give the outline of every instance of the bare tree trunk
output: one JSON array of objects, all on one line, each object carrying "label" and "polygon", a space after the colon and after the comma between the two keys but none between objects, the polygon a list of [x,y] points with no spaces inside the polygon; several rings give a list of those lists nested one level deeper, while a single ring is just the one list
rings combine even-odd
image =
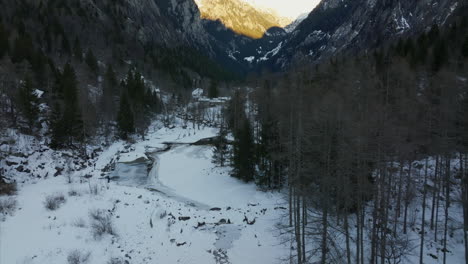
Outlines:
[{"label": "bare tree trunk", "polygon": [[[358,208],[356,212],[356,250],[356,263],[360,263],[360,244],[361,246],[359,239],[360,241],[360,227],[359,229],[360,223],[360,202],[358,197],[358,204],[357,206]],[[359,187],[358,188],[359,190]],[[359,191],[358,192],[359,194]]]},{"label": "bare tree trunk", "polygon": [[394,222],[393,233],[396,234],[397,232],[397,226],[398,220],[401,215],[401,201],[403,181],[403,171],[404,163],[402,160],[400,163],[399,175],[398,186],[398,190],[397,203],[395,212],[394,217]]},{"label": "bare tree trunk", "polygon": [[302,206],[302,259],[305,264],[306,260],[306,242],[305,231],[307,223],[307,208],[305,195],[303,195]]},{"label": "bare tree trunk", "polygon": [[288,196],[289,210],[289,227],[291,228],[293,225],[293,192],[292,184],[290,182],[289,184],[289,192]]},{"label": "bare tree trunk", "polygon": [[350,245],[349,230],[348,217],[347,212],[345,212],[344,217],[344,224],[345,232],[346,248],[347,264],[351,264],[351,258]]},{"label": "bare tree trunk", "polygon": [[468,172],[467,168],[468,162],[467,154],[464,155],[460,153],[460,164],[462,175],[462,197],[464,225],[464,233],[465,259],[465,263],[468,264]]},{"label": "bare tree trunk", "polygon": [[295,221],[296,243],[296,247],[297,253],[298,264],[302,264],[302,246],[301,241],[302,243],[301,236],[301,223],[300,225],[301,219],[301,213],[300,196],[296,196],[295,199],[295,204],[296,202],[295,209],[295,217],[294,215]]},{"label": "bare tree trunk", "polygon": [[327,247],[327,243],[328,223],[328,206],[324,206],[322,218],[322,228],[323,228],[322,232],[322,236],[321,255],[321,262],[322,264],[326,264],[327,262],[327,251],[328,251]]},{"label": "bare tree trunk", "polygon": [[438,171],[439,163],[439,159],[437,155],[436,157],[436,162],[434,174],[433,185],[433,190],[432,194],[433,198],[432,201],[431,214],[431,218],[430,229],[433,230],[434,230],[434,222],[435,216],[436,200],[438,199],[437,192]]},{"label": "bare tree trunk", "polygon": [[420,254],[420,264],[423,264],[424,244],[425,232],[425,222],[426,202],[426,195],[427,191],[426,189],[428,173],[428,159],[426,156],[425,163],[424,181],[423,186],[423,192],[422,211],[421,231]]},{"label": "bare tree trunk", "polygon": [[410,159],[409,164],[409,169],[407,177],[406,192],[405,203],[404,216],[403,233],[406,234],[407,234],[407,219],[408,207],[410,202],[409,200],[411,188],[410,189],[411,180],[412,162]]},{"label": "bare tree trunk", "polygon": [[445,211],[444,232],[444,239],[443,246],[444,244],[443,255],[443,263],[446,264],[446,255],[448,250],[447,247],[448,222],[449,215],[450,199],[450,185],[451,171],[450,173],[451,167],[451,162],[450,157],[448,154],[446,158],[445,185],[445,196],[446,201],[445,206]]},{"label": "bare tree trunk", "polygon": [[[403,173],[404,161],[400,162],[399,179],[398,193],[396,211],[396,218],[395,220],[401,216],[401,201],[403,177]],[[394,222],[396,223],[396,221]],[[394,225],[396,226],[396,224]]]},{"label": "bare tree trunk", "polygon": [[361,226],[361,230],[360,234],[361,236],[360,240],[361,246],[360,245],[361,255],[361,264],[364,264],[364,236],[365,212],[365,206],[363,203],[362,207],[361,205],[362,209]]},{"label": "bare tree trunk", "polygon": [[[435,242],[437,242],[438,232],[438,227],[439,209],[439,204],[440,198],[439,200],[440,194],[440,190],[442,187],[442,182],[441,180],[442,176],[440,170],[441,164],[439,164],[439,171],[436,173],[438,174],[436,198],[435,216],[434,229],[434,238]],[[439,162],[441,163],[442,161],[440,160]]]},{"label": "bare tree trunk", "polygon": [[378,244],[378,227],[377,223],[378,215],[378,211],[379,205],[378,207],[379,195],[379,185],[377,182],[374,187],[373,195],[374,199],[374,206],[372,216],[372,225],[371,246],[371,254],[370,263],[372,264],[377,263],[377,250],[379,245]]},{"label": "bare tree trunk", "polygon": [[381,226],[380,229],[380,250],[381,264],[385,264],[386,254],[386,217],[385,213],[386,209],[386,197],[385,190],[384,192],[386,185],[385,186],[386,179],[386,175],[387,171],[385,166],[381,168],[382,173],[381,186],[381,197],[380,208],[381,212],[380,221]]}]

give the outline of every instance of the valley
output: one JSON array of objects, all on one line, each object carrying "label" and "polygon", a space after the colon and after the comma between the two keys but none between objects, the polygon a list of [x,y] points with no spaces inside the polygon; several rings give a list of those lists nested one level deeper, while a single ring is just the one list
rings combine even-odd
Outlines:
[{"label": "valley", "polygon": [[468,2],[459,0],[433,0],[415,1],[393,0],[295,0],[285,1],[245,0],[0,0],[0,211],[0,264],[151,264],[155,263],[212,264],[435,264],[468,263]]}]

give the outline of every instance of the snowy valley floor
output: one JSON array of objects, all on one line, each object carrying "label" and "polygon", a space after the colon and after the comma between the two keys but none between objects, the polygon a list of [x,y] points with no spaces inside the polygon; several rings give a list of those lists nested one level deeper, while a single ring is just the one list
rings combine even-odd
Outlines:
[{"label": "snowy valley floor", "polygon": [[[116,142],[102,151],[91,161],[84,165],[79,163],[73,164],[79,170],[68,172],[67,153],[55,152],[26,136],[18,139],[17,148],[24,148],[26,155],[12,155],[6,160],[10,165],[10,173],[15,173],[19,179],[16,198],[17,208],[4,217],[0,223],[0,263],[81,263],[125,263],[280,263],[289,255],[289,245],[284,243],[276,226],[283,218],[286,212],[281,194],[257,191],[255,185],[243,183],[229,176],[228,168],[216,168],[211,162],[212,147],[186,144],[173,145],[172,149],[157,154],[153,153],[165,148],[165,143],[192,143],[201,139],[215,136],[218,129],[208,128],[199,130],[176,128],[172,129],[160,128],[156,125],[151,127],[146,140],[129,145],[123,142]],[[131,161],[148,162],[153,159],[157,162],[145,180],[145,168]],[[114,179],[109,183],[101,176],[117,158],[116,170],[109,175]],[[46,197],[57,197],[58,210],[50,210],[45,207]],[[112,223],[114,232],[107,232],[106,223]],[[65,168],[63,172],[56,176],[57,169]],[[17,171],[18,166],[23,166],[22,172]],[[102,215],[101,222],[95,215]],[[70,173],[72,183],[68,183]],[[93,175],[89,180],[85,175]]]},{"label": "snowy valley floor", "polygon": [[[89,146],[88,153],[93,153],[91,160],[84,161],[75,157],[71,152],[50,150],[45,142],[11,131],[4,137],[12,139],[9,147],[0,144],[0,151],[11,154],[5,159],[0,161],[0,168],[17,182],[18,192],[13,197],[0,196],[0,264],[59,264],[70,263],[107,264],[182,263],[207,264],[212,263],[259,264],[289,263],[291,237],[280,234],[286,232],[278,227],[285,219],[287,212],[283,194],[276,192],[261,192],[252,184],[246,184],[229,176],[229,168],[215,167],[212,161],[212,146],[191,143],[217,135],[218,129],[208,127],[199,129],[176,127],[172,129],[162,128],[156,121],[151,127],[145,139],[131,144],[119,141],[107,146]],[[421,190],[424,161],[415,161],[413,170],[415,197],[408,210],[409,252],[402,263],[418,263],[421,215]],[[448,252],[447,263],[462,263],[464,255],[461,227],[462,211],[458,201],[459,185],[454,181],[452,192],[452,204],[450,208]],[[434,231],[427,229],[424,258],[424,263],[442,263],[442,223],[440,219],[437,243],[434,239]],[[344,248],[344,237],[341,231],[331,233],[340,248]],[[317,248],[319,237],[311,236],[309,248]],[[350,215],[352,239],[355,232],[355,216]],[[49,205],[58,207],[53,210],[47,209],[45,203],[48,198],[52,201]],[[430,160],[430,173],[434,173],[434,160]],[[320,214],[311,212],[311,218],[321,219]],[[371,230],[369,217],[366,222],[367,230]],[[320,223],[312,222],[311,227],[320,227]],[[426,224],[430,216],[429,208],[426,212]],[[112,178],[109,183],[105,176]],[[428,196],[427,205],[432,200]],[[452,167],[456,171],[457,163]]]}]

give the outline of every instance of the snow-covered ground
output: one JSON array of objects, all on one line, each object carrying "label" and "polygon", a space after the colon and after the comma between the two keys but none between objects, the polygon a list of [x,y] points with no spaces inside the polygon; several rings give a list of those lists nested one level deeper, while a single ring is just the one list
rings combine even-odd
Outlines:
[{"label": "snow-covered ground", "polygon": [[[96,156],[85,163],[75,161],[71,153],[53,151],[43,147],[43,143],[27,137],[19,140],[16,145],[22,144],[30,148],[26,155],[10,155],[1,165],[7,169],[6,160],[11,165],[6,172],[18,179],[18,192],[14,197],[17,201],[17,209],[4,217],[0,223],[0,263],[61,263],[80,263],[73,260],[88,260],[82,263],[276,263],[289,254],[289,246],[282,243],[276,225],[285,214],[280,194],[257,191],[254,185],[241,182],[230,177],[228,168],[217,168],[211,162],[212,147],[186,144],[217,135],[217,129],[207,127],[200,129],[184,129],[179,126],[173,129],[163,128],[156,122],[150,129],[145,140],[130,144],[120,141],[95,152]],[[95,219],[97,212],[109,218],[115,234],[96,235],[100,222]],[[62,197],[56,210],[45,209],[45,199],[51,196]],[[147,179],[143,165],[155,161]],[[167,142],[176,143],[170,150],[164,151]],[[112,176],[110,184],[103,176]],[[21,172],[17,170],[17,166],[24,166]]]}]

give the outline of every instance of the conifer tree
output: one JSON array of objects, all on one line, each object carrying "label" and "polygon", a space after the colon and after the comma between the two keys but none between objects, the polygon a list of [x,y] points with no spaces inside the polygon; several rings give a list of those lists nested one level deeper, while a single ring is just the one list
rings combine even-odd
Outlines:
[{"label": "conifer tree", "polygon": [[50,146],[55,149],[62,147],[64,142],[65,134],[63,127],[62,120],[62,110],[60,105],[58,101],[56,101],[53,106],[51,114],[49,118],[49,123],[51,134],[51,141]]},{"label": "conifer tree", "polygon": [[76,76],[75,72],[71,65],[67,64],[64,69],[62,77],[62,82],[64,94],[64,99],[65,107],[63,117],[63,122],[68,139],[70,144],[73,144],[73,140],[81,141],[83,136],[83,123],[79,107],[78,98],[78,90]]},{"label": "conifer tree", "polygon": [[63,97],[63,109],[57,101],[54,106],[51,118],[52,142],[52,147],[59,148],[67,146],[71,147],[76,143],[80,143],[84,138],[83,120],[82,119],[78,101],[78,84],[75,72],[72,66],[68,62],[64,68],[63,73],[57,76],[57,86],[56,91],[60,93]]},{"label": "conifer tree", "polygon": [[73,50],[73,54],[78,61],[81,62],[82,62],[83,58],[83,50],[82,50],[80,42],[78,38],[76,38],[74,44]]},{"label": "conifer tree", "polygon": [[228,156],[228,149],[226,135],[227,137],[227,130],[224,124],[222,124],[220,128],[218,136],[214,144],[213,159],[213,163],[222,167],[225,166]]},{"label": "conifer tree", "polygon": [[129,134],[133,133],[134,132],[134,128],[133,113],[129,102],[127,96],[128,98],[127,94],[123,93],[121,96],[119,110],[117,118],[117,122],[119,130],[120,137],[123,139],[127,139]]},{"label": "conifer tree", "polygon": [[15,41],[11,57],[13,63],[19,63],[23,61],[23,60],[27,60],[31,58],[31,54],[33,53],[33,46],[31,37],[27,34],[25,33],[20,35],[15,39]]},{"label": "conifer tree", "polygon": [[95,75],[97,75],[99,70],[99,68],[96,57],[95,56],[91,49],[88,49],[87,53],[86,54],[85,61],[89,68],[91,72]]},{"label": "conifer tree", "polygon": [[[465,39],[463,43],[462,50],[462,54],[466,59],[468,56],[468,34],[465,38]],[[1,58],[1,53],[0,56]]]},{"label": "conifer tree", "polygon": [[444,40],[440,39],[436,44],[433,49],[433,57],[432,68],[433,72],[437,72],[447,63],[448,59],[448,52],[446,44]]},{"label": "conifer tree", "polygon": [[216,81],[214,80],[212,80],[209,88],[208,95],[209,98],[217,98],[219,93],[218,90],[218,85]]},{"label": "conifer tree", "polygon": [[110,63],[107,67],[106,72],[104,78],[103,88],[103,92],[101,100],[102,113],[106,121],[114,120],[115,118],[114,112],[115,106],[114,102],[117,92],[118,81],[117,80],[116,75]]},{"label": "conifer tree", "polygon": [[0,23],[0,59],[1,59],[8,53],[10,48],[9,41],[9,37],[8,33],[4,27],[3,24]]},{"label": "conifer tree", "polygon": [[38,102],[38,98],[34,92],[33,85],[31,78],[27,77],[22,86],[19,92],[19,97],[21,110],[23,114],[27,121],[29,129],[32,132],[35,123],[36,123],[39,111]]},{"label": "conifer tree", "polygon": [[244,118],[241,125],[235,134],[234,148],[232,161],[234,170],[233,172],[233,176],[242,180],[246,182],[253,181],[255,174],[254,149],[254,145],[250,122],[247,118]]},{"label": "conifer tree", "polygon": [[67,37],[65,36],[67,35],[62,35],[62,44],[61,42],[63,52],[69,55],[70,54],[72,53],[72,50],[70,46],[70,43]]}]

